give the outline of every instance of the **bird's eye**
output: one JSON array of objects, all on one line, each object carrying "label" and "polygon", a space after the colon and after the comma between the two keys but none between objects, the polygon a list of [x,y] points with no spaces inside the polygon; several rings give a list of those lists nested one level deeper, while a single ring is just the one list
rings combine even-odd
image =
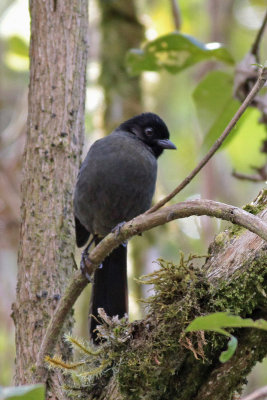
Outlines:
[{"label": "bird's eye", "polygon": [[153,133],[153,128],[149,127],[145,129],[145,133],[147,136],[151,136]]}]

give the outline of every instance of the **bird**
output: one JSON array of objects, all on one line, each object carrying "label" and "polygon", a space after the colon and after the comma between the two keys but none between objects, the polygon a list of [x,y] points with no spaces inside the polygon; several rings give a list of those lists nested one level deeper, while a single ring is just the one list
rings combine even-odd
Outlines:
[{"label": "bird", "polygon": [[[145,212],[150,208],[155,188],[157,173],[157,159],[165,149],[176,149],[175,145],[169,140],[169,131],[165,123],[157,114],[147,112],[135,116],[122,123],[110,134],[96,141],[89,150],[82,164],[78,174],[74,195],[74,212],[76,243],[78,247],[83,247],[89,240],[97,245],[104,237],[122,224]],[[111,252],[95,271],[93,279],[90,307],[89,328],[90,338],[96,343],[100,340],[95,327],[100,324],[97,319],[99,308],[103,308],[106,314],[110,317],[117,316],[122,319],[128,312],[127,265],[127,244],[123,243]]]}]

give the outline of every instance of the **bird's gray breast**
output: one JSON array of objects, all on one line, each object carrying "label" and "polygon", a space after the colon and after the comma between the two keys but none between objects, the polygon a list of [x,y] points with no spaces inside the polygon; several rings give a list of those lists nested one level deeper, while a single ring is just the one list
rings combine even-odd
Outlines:
[{"label": "bird's gray breast", "polygon": [[130,134],[120,133],[116,132],[104,138],[95,142],[89,151],[81,167],[76,187],[74,199],[74,204],[75,214],[83,225],[92,233],[103,236],[110,232],[117,224],[123,221],[127,221],[144,212],[150,207],[153,194],[154,194],[157,171],[157,162],[155,157],[144,143]]}]

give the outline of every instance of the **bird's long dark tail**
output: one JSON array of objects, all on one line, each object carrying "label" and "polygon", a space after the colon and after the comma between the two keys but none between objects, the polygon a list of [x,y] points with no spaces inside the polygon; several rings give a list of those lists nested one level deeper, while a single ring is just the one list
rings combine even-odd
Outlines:
[{"label": "bird's long dark tail", "polygon": [[[98,308],[103,308],[108,316],[114,316],[118,315],[121,319],[128,310],[128,299],[127,276],[127,247],[121,244],[118,248],[114,249],[110,255],[105,259],[101,267],[96,269],[94,275],[94,279],[92,287],[91,303],[90,308],[90,313],[98,319]],[[96,325],[100,325],[91,315],[89,318],[89,329],[91,338],[97,343],[97,338]]]}]

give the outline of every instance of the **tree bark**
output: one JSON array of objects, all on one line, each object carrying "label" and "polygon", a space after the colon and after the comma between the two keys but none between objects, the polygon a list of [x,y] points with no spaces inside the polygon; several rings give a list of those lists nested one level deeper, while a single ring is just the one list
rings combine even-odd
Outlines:
[{"label": "tree bark", "polygon": [[[30,79],[28,105],[27,140],[24,156],[24,173],[22,185],[21,229],[18,262],[19,267],[16,303],[13,306],[13,316],[16,328],[16,371],[15,380],[16,384],[32,383],[41,380],[34,372],[37,354],[48,323],[55,309],[73,268],[74,239],[73,230],[72,195],[80,160],[84,134],[85,79],[88,47],[87,29],[88,25],[88,0],[69,0],[65,1],[53,0],[30,0],[31,23],[30,64]],[[52,384],[59,389],[62,385],[57,376]],[[64,328],[70,331],[72,322],[69,317]]]}]

